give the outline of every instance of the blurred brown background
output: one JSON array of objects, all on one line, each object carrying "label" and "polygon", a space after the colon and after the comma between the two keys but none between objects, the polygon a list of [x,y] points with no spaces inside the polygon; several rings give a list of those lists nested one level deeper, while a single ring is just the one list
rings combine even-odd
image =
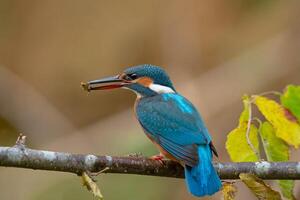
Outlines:
[{"label": "blurred brown background", "polygon": [[[259,0],[215,0],[211,1],[191,0],[186,1],[130,0],[126,1],[118,0],[107,1],[101,0],[35,0],[0,0],[0,146],[12,145],[20,131],[28,136],[28,145],[33,148],[80,153],[91,153],[103,155],[126,155],[137,151],[149,156],[157,152],[145,136],[135,119],[132,108],[135,95],[127,91],[120,90],[87,94],[80,87],[80,82],[118,73],[128,66],[147,63],[163,66],[169,73],[179,92],[191,100],[199,109],[208,126],[220,155],[220,161],[229,161],[224,145],[227,133],[237,125],[237,119],[242,108],[241,97],[244,93],[250,94],[273,90],[281,91],[288,83],[300,84],[300,22],[299,1]],[[94,199],[81,185],[79,177],[69,174],[16,169],[0,168],[0,200]],[[161,199],[195,199],[187,193],[183,180],[167,178],[104,174],[98,177],[98,183],[106,199],[136,199],[140,200]],[[254,199],[251,193],[240,183],[237,199]],[[206,199],[220,199],[221,193]],[[295,189],[300,199],[300,190],[298,184]],[[292,159],[300,159],[294,152]]]}]

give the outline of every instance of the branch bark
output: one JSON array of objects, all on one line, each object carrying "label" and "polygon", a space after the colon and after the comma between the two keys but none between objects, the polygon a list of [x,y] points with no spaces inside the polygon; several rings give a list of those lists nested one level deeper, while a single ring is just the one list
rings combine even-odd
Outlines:
[{"label": "branch bark", "polygon": [[[29,149],[22,145],[16,145],[13,147],[0,147],[0,166],[7,167],[12,167],[65,172],[74,173],[80,175],[84,172],[98,172],[106,168],[109,168],[103,173],[119,173],[145,175],[179,178],[184,178],[183,167],[174,161],[166,160],[163,165],[159,162],[144,157],[132,156],[123,157],[111,156],[100,156],[90,155],[74,154],[58,152]],[[300,179],[300,162],[270,162],[262,161],[260,162],[228,163],[216,163],[213,165],[222,179],[239,179],[239,173],[252,173],[263,179]]]}]

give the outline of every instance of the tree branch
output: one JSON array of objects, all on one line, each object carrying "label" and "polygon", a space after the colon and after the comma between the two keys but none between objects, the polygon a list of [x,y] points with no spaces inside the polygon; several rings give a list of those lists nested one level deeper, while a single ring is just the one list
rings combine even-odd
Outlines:
[{"label": "tree branch", "polygon": [[[123,157],[111,156],[102,156],[88,155],[74,154],[59,152],[37,150],[26,148],[22,145],[17,144],[13,147],[0,147],[0,166],[7,167],[13,167],[57,171],[74,173],[80,175],[85,171],[92,172],[98,172],[107,167],[108,169],[103,173],[118,173],[133,174],[157,176],[183,178],[183,169],[181,165],[173,161],[166,160],[163,166],[160,162],[142,157],[132,156]],[[267,162],[263,161],[253,163],[249,162],[241,163],[215,163],[214,166],[222,179],[238,179],[240,173],[252,173],[263,179],[300,179],[300,162]]]}]

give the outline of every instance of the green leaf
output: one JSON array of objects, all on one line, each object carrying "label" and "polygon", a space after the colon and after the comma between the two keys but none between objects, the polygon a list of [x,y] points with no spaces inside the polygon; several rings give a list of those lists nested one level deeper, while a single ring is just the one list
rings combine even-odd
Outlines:
[{"label": "green leaf", "polygon": [[87,189],[92,192],[95,197],[100,200],[103,200],[103,196],[100,191],[100,190],[97,185],[90,177],[85,171],[82,175],[82,177],[83,185],[86,186]]},{"label": "green leaf", "polygon": [[[284,161],[288,161],[289,159],[289,148],[287,144],[282,140],[280,138],[276,137],[274,128],[272,126],[269,122],[265,122],[261,125],[260,130],[260,132],[262,139],[263,146],[266,153],[267,159],[269,161],[273,162]],[[293,180],[279,180],[278,183],[281,189],[282,195],[288,199],[289,199],[293,200],[294,198],[293,194],[294,182]]]},{"label": "green leaf", "polygon": [[300,86],[290,85],[288,85],[285,91],[285,92],[281,97],[281,104],[291,112],[297,119],[299,123],[300,121]]},{"label": "green leaf", "polygon": [[276,137],[274,128],[272,126],[269,122],[263,122],[260,128],[260,132],[262,139],[263,146],[267,157],[267,160],[272,162],[281,161],[288,161],[289,159],[289,148],[287,144],[281,139],[277,137]]},{"label": "green leaf", "polygon": [[271,188],[270,186],[263,182],[263,180],[259,179],[259,178],[252,174],[241,173],[239,176],[240,178],[255,195],[259,200],[281,200],[281,197],[279,193]]},{"label": "green leaf", "polygon": [[260,111],[265,117],[273,126],[275,130],[276,136],[282,139],[289,144],[295,146],[297,149],[300,144],[300,126],[295,120],[291,120],[286,114],[286,110],[283,107],[273,100],[260,96],[253,96],[255,101],[255,103]]},{"label": "green leaf", "polygon": [[224,182],[223,185],[222,189],[223,197],[224,200],[234,200],[235,198],[235,194],[236,196],[237,189],[233,183],[228,182]]},{"label": "green leaf", "polygon": [[258,131],[255,125],[250,125],[249,138],[250,142],[255,149],[256,151],[255,153],[248,143],[246,135],[247,130],[247,126],[249,118],[249,103],[248,98],[244,98],[243,102],[244,104],[244,110],[241,114],[239,121],[239,126],[230,132],[227,136],[226,144],[226,148],[229,154],[232,161],[237,162],[254,162],[259,160],[258,156],[257,156],[256,152],[260,152],[259,151]]},{"label": "green leaf", "polygon": [[290,200],[296,200],[295,196],[293,194],[294,184],[295,184],[294,180],[279,180],[278,182],[281,189],[282,195],[286,198]]}]

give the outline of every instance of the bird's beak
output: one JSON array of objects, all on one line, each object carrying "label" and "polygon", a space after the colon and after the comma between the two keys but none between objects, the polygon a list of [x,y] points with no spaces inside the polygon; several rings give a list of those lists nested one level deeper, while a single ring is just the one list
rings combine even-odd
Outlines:
[{"label": "bird's beak", "polygon": [[129,84],[130,82],[120,79],[120,76],[118,75],[116,76],[108,77],[101,79],[91,81],[87,82],[82,82],[81,85],[82,86],[84,90],[88,91],[95,90],[103,90],[119,88],[123,87],[125,85]]}]

